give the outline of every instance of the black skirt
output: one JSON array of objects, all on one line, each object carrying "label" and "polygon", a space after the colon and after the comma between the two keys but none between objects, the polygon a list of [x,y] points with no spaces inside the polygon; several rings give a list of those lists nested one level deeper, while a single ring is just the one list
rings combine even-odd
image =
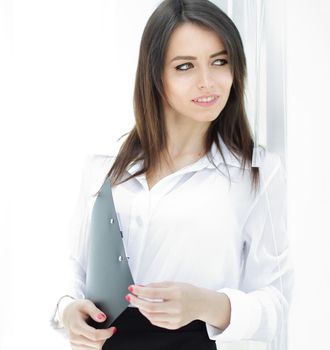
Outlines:
[{"label": "black skirt", "polygon": [[135,307],[128,307],[114,322],[111,326],[117,327],[118,331],[104,343],[102,350],[133,350],[137,349],[150,350],[216,350],[216,342],[209,339],[206,329],[205,321],[195,320],[188,324],[178,329],[173,330],[160,327],[154,325]]}]

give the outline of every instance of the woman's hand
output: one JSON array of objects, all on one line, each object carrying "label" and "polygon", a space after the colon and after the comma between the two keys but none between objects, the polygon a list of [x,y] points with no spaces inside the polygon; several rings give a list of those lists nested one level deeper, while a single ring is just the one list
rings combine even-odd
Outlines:
[{"label": "woman's hand", "polygon": [[[137,307],[139,310],[153,325],[169,329],[177,329],[186,325],[196,319],[200,319],[200,312],[203,308],[203,289],[200,288],[191,284],[178,282],[160,282],[158,283],[152,283],[145,286],[132,285],[128,288],[132,294],[128,294],[127,299],[132,305]],[[164,300],[159,302],[140,299],[140,297],[154,299],[162,299]]]},{"label": "woman's hand", "polygon": [[97,349],[101,350],[106,340],[112,336],[116,332],[115,327],[111,327],[107,329],[96,329],[88,325],[86,321],[89,316],[94,320],[98,322],[103,322],[107,317],[99,318],[98,316],[103,313],[97,308],[93,302],[87,299],[79,299],[66,306],[63,312],[63,323],[69,337],[72,350],[78,350]]}]

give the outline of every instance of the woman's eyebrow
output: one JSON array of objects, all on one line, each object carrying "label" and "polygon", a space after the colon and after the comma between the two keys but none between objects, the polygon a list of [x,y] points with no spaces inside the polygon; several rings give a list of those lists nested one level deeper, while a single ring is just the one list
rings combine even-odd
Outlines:
[{"label": "woman's eyebrow", "polygon": [[[177,56],[173,58],[170,62],[174,61],[175,60],[196,60],[197,58],[198,57],[190,56]],[[227,54],[227,51],[226,50],[222,50],[222,51],[215,53],[211,55],[210,54],[210,58],[212,58],[220,55]]]}]

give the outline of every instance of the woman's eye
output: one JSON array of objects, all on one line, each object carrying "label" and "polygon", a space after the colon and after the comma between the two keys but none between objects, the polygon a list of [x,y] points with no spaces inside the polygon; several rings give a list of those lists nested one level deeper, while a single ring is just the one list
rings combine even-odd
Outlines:
[{"label": "woman's eye", "polygon": [[[189,69],[183,69],[182,67],[188,66],[189,65],[193,65],[190,63],[184,63],[186,64],[182,64],[174,68],[179,71],[186,71]],[[228,61],[224,59],[218,59],[213,62],[221,61],[220,62],[222,63],[220,64],[216,64],[216,66],[222,66],[228,63]]]},{"label": "woman's eye", "polygon": [[191,65],[191,63],[186,63],[181,65],[180,65],[176,67],[176,70],[181,71],[185,71],[189,69],[183,69],[181,68],[189,65]]},{"label": "woman's eye", "polygon": [[228,64],[228,61],[224,59],[218,59],[215,61],[214,62],[219,61],[223,62],[219,65],[221,66],[226,64],[227,62]]}]

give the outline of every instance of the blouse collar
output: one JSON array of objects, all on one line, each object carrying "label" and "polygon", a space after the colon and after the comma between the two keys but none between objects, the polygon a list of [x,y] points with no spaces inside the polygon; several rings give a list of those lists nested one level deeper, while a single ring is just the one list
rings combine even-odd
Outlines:
[{"label": "blouse collar", "polygon": [[[213,160],[214,164],[208,159],[207,154],[195,162],[184,167],[178,171],[178,173],[190,171],[196,171],[201,169],[206,168],[212,169],[220,165],[225,163],[214,141],[210,150],[210,155]],[[218,134],[218,138],[222,152],[228,166],[231,166],[241,168],[241,157],[239,156],[236,158],[234,154],[230,152],[228,148],[221,138],[220,134]],[[143,160],[134,163],[130,163],[127,170],[131,175],[142,169],[143,164]],[[249,169],[248,164],[245,164],[245,169]]]}]

